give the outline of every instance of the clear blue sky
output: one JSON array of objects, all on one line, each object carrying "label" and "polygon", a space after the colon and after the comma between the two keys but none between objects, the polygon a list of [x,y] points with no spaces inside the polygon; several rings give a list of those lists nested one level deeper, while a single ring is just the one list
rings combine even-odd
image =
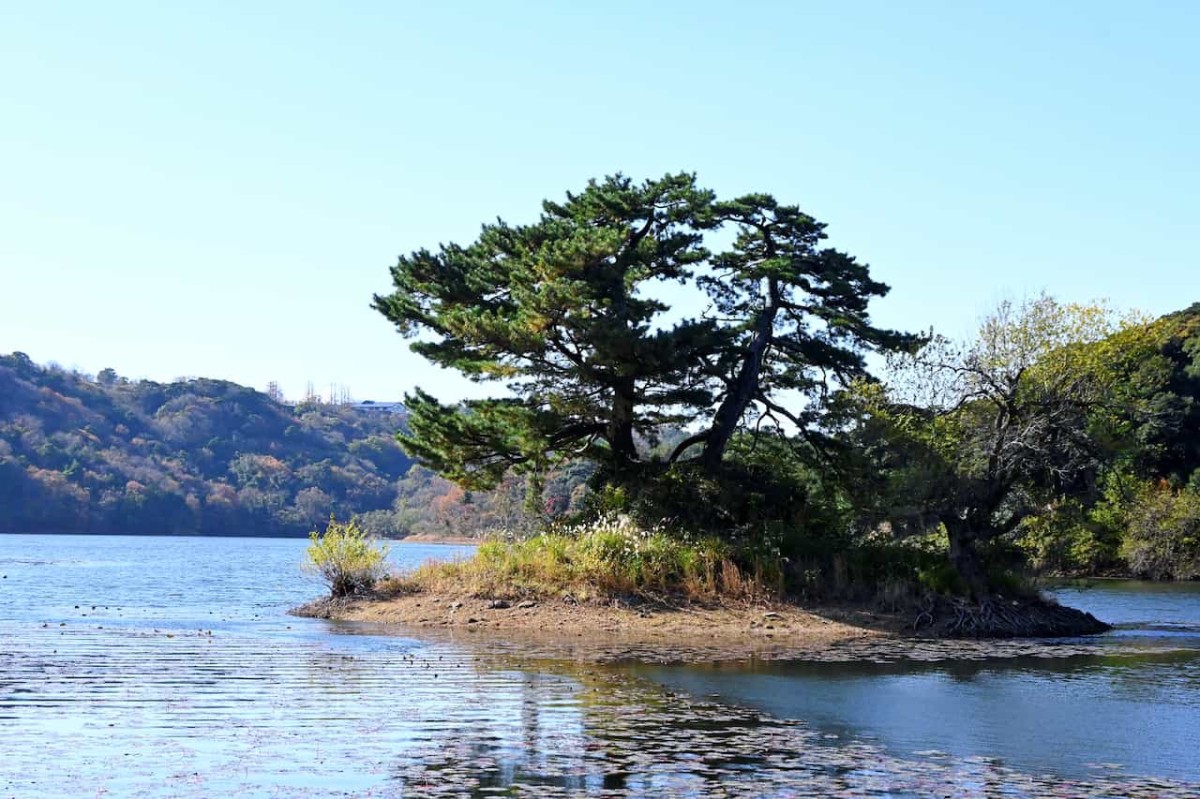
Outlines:
[{"label": "clear blue sky", "polygon": [[36,360],[161,380],[183,375],[223,377],[261,388],[274,379],[294,398],[311,378],[322,392],[335,381],[361,399],[394,399],[417,383],[450,399],[463,384],[424,365],[368,302],[389,287],[388,268],[400,252],[473,237],[483,220],[531,220],[541,200],[618,170],[639,178],[688,169],[721,194],[768,191],[828,223],[834,243],[866,260],[894,292],[876,307],[876,319],[894,326],[963,334],[996,300],[1047,291],[1067,300],[1107,299],[1158,314],[1200,301],[1200,2],[801,2],[139,3],[2,2],[0,14],[0,352],[25,351]]}]

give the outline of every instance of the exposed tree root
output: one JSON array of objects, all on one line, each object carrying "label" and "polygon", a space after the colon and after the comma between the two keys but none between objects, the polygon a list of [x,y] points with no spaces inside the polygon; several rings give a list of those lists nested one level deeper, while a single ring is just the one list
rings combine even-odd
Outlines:
[{"label": "exposed tree root", "polygon": [[1101,633],[1111,629],[1110,625],[1100,621],[1091,614],[1041,599],[1012,599],[999,596],[990,596],[978,601],[940,595],[932,595],[921,602],[912,623],[913,632],[934,637],[963,638],[1058,637]]}]

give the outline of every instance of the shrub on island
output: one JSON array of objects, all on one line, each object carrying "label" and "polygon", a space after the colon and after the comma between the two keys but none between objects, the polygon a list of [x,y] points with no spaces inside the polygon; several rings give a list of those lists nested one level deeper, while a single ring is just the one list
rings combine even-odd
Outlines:
[{"label": "shrub on island", "polygon": [[324,533],[312,531],[303,566],[304,570],[321,578],[329,586],[331,598],[342,598],[369,592],[385,574],[388,546],[362,529],[354,518],[344,524],[331,517]]}]

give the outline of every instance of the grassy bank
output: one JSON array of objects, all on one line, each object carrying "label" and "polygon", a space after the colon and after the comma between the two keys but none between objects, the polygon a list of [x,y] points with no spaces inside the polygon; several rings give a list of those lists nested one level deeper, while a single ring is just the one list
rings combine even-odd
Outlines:
[{"label": "grassy bank", "polygon": [[740,602],[778,599],[783,589],[780,569],[739,562],[729,544],[714,538],[689,539],[676,536],[663,529],[643,529],[625,517],[609,516],[587,524],[561,527],[518,541],[493,540],[482,543],[473,557],[459,561],[427,563],[411,573],[384,579],[375,588],[380,597],[423,592],[509,600],[567,598],[583,601],[634,597],[696,601],[735,600]]}]

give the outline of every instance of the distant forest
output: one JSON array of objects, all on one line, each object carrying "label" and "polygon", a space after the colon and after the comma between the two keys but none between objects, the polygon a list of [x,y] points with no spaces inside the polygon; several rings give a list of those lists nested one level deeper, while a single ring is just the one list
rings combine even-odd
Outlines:
[{"label": "distant forest", "polygon": [[[356,516],[376,534],[399,537],[415,534],[468,534],[498,527],[518,529],[528,524],[524,484],[512,479],[492,492],[472,494],[414,464],[394,439],[405,424],[405,414],[311,401],[290,405],[229,381],[200,378],[167,383],[127,380],[108,368],[93,376],[35,363],[22,352],[0,357],[0,532],[303,536],[334,516],[344,519]],[[550,475],[538,513],[567,511],[581,501],[586,470],[575,466]]]}]

